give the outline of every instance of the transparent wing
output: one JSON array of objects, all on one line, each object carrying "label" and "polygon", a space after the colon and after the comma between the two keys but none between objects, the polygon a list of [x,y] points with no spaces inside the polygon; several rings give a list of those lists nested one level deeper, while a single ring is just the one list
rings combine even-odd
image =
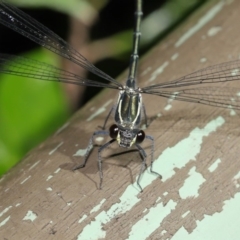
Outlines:
[{"label": "transparent wing", "polygon": [[28,38],[42,46],[59,55],[71,61],[89,71],[109,81],[119,87],[122,87],[122,85],[108,75],[103,72],[97,68],[92,64],[78,52],[74,49],[65,41],[53,32],[43,25],[28,15],[17,8],[0,0],[0,23]]},{"label": "transparent wing", "polygon": [[194,88],[184,89],[172,91],[165,91],[165,89],[161,91],[149,90],[145,91],[144,89],[140,90],[140,92],[156,95],[164,97],[171,99],[182,101],[197,103],[213,106],[238,110],[240,110],[240,88],[214,87],[201,87],[197,88]]},{"label": "transparent wing", "polygon": [[115,85],[110,82],[109,84],[99,83],[99,82],[83,78],[70,72],[57,68],[48,64],[43,63],[38,61],[22,57],[13,56],[5,54],[0,54],[0,73],[8,74],[26,77],[33,78],[41,80],[54,81],[69,83],[79,85],[89,86],[96,87],[104,87],[108,88],[119,89],[119,87]]},{"label": "transparent wing", "polygon": [[[239,98],[240,89],[231,88],[227,87],[218,87],[220,86],[213,87],[212,83],[230,82],[240,80],[240,60],[237,60],[208,67],[185,76],[173,81],[148,86],[139,90],[143,93],[151,94],[182,101],[193,102],[208,105],[226,108],[240,109],[240,105]],[[202,87],[204,83],[207,87]],[[195,88],[190,88],[190,87],[195,85]]]},{"label": "transparent wing", "polygon": [[224,63],[219,64],[205,68],[190,74],[173,81],[161,83],[160,84],[152,85],[143,88],[144,91],[161,89],[166,88],[172,88],[190,86],[202,84],[211,83],[228,82],[233,81],[240,80],[240,60],[235,60],[237,61],[232,61]]}]

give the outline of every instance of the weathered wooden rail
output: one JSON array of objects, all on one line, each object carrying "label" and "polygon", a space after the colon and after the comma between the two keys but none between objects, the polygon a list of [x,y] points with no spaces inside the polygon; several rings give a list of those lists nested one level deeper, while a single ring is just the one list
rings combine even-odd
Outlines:
[{"label": "weathered wooden rail", "polygon": [[[62,129],[27,155],[22,161],[0,180],[0,233],[1,239],[148,239],[239,239],[239,219],[240,202],[239,185],[240,181],[239,116],[229,109],[220,109],[203,105],[172,101],[158,97],[144,96],[148,117],[153,120],[146,132],[156,138],[154,170],[162,174],[163,179],[159,180],[147,170],[140,183],[145,190],[141,194],[134,181],[139,172],[141,159],[136,151],[105,159],[103,169],[104,175],[103,190],[98,190],[99,177],[97,166],[97,147],[92,151],[86,168],[74,172],[70,171],[76,162],[82,161],[81,154],[86,147],[93,131],[101,125],[115,99],[117,92],[110,90],[104,90],[69,120]],[[240,50],[239,12],[240,8],[240,1],[211,1],[195,13],[182,25],[141,59],[139,81],[141,86],[177,78],[207,66],[239,58]],[[240,86],[238,82],[230,84],[233,87]],[[146,140],[143,146],[150,151]],[[125,73],[118,79],[124,81]],[[110,148],[105,155],[113,153]],[[104,140],[95,142],[101,144]]]}]

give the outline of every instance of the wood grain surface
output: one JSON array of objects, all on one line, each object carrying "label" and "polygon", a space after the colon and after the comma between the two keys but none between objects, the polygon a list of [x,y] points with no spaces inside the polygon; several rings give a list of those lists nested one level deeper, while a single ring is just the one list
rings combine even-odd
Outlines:
[{"label": "wood grain surface", "polygon": [[[80,156],[87,146],[92,133],[102,125],[107,114],[116,100],[117,90],[105,90],[96,97],[79,111],[57,132],[50,138],[28,154],[22,161],[0,180],[0,239],[85,239],[194,239],[240,239],[239,221],[240,201],[239,186],[240,180],[239,113],[229,109],[224,109],[197,104],[174,101],[150,95],[143,96],[149,119],[151,123],[146,133],[153,136],[155,140],[154,169],[163,176],[162,181],[146,170],[140,182],[143,188],[141,194],[135,182],[140,170],[141,159],[137,151],[124,152],[116,144],[104,152],[103,175],[103,190],[98,190],[99,178],[97,163],[97,148],[110,138],[96,139],[96,146],[90,156],[86,167],[74,172],[70,170],[84,159]],[[155,46],[149,53],[141,58],[138,80],[140,86],[169,81],[208,66],[237,59],[240,55],[240,40],[239,21],[240,1],[210,1],[189,18],[163,41]],[[150,149],[149,142],[145,141],[143,145],[149,155]],[[240,87],[240,82],[233,82],[227,86]],[[119,81],[125,81],[126,73],[119,77]],[[107,125],[114,123],[112,118]]]}]

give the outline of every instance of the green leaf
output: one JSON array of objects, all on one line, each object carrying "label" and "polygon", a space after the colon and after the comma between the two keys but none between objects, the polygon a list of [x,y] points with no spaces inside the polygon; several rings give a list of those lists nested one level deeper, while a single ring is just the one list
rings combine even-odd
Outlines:
[{"label": "green leaf", "polygon": [[[15,164],[32,148],[45,139],[65,122],[69,115],[69,112],[62,86],[56,82],[42,81],[9,75],[2,74],[0,77],[0,175]],[[40,61],[54,65],[57,65],[58,61],[58,57],[54,54],[48,51],[41,49],[39,49],[27,54],[27,57],[38,59]]]}]

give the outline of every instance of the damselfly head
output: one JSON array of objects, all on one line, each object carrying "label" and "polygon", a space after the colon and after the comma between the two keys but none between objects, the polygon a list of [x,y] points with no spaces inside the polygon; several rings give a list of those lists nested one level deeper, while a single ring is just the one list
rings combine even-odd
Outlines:
[{"label": "damselfly head", "polygon": [[144,131],[140,130],[132,129],[121,128],[119,127],[115,124],[113,124],[110,128],[109,130],[109,134],[111,138],[116,139],[120,147],[129,148],[134,144],[140,144],[145,139],[145,135]]}]

